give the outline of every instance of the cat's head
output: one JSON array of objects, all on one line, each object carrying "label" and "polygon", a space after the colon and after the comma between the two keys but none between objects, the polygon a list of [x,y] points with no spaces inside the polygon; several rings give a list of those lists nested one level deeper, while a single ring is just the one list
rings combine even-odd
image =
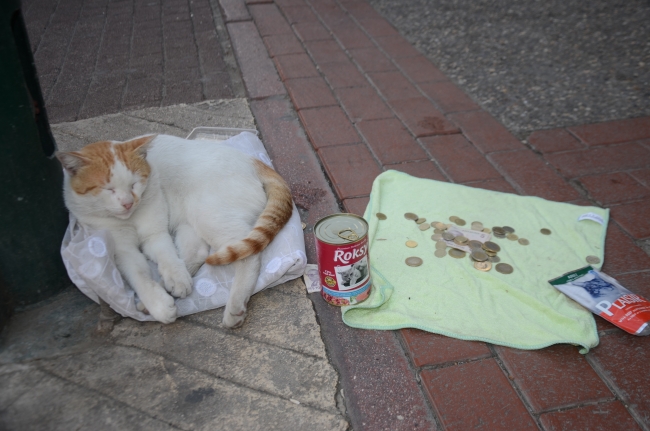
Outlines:
[{"label": "cat's head", "polygon": [[120,219],[128,219],[136,209],[146,188],[151,169],[146,160],[146,152],[149,144],[156,136],[147,136],[124,142],[102,141],[87,145],[79,151],[65,152],[57,152],[56,155],[65,169],[65,187],[70,192],[66,196],[66,200],[74,200],[74,207],[89,214],[116,217]]}]

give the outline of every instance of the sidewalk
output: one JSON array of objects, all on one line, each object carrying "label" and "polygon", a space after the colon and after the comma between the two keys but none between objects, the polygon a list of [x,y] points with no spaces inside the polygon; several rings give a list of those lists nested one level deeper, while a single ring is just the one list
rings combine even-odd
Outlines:
[{"label": "sidewalk", "polygon": [[[277,170],[288,180],[305,223],[308,259],[316,262],[311,228],[320,217],[342,210],[363,214],[374,177],[388,168],[421,177],[582,205],[611,207],[603,271],[617,278],[631,290],[650,298],[650,116],[532,132],[523,143],[444,75],[365,1],[267,0],[219,0],[223,16],[255,122]],[[344,326],[339,311],[313,294],[311,298],[329,360],[339,375],[339,388],[352,430],[474,429],[499,430],[571,430],[575,429],[650,430],[650,372],[650,339],[630,336],[597,318],[601,344],[584,357],[572,346],[561,345],[537,351],[522,351],[476,342],[468,342],[408,329],[397,331],[361,331]]]}]

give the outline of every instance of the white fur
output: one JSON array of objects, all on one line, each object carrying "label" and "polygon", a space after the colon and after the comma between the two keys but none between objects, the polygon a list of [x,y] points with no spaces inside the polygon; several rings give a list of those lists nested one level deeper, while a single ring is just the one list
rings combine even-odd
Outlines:
[{"label": "white fur", "polygon": [[[176,310],[172,296],[184,297],[192,291],[192,280],[190,274],[195,272],[207,257],[210,247],[215,250],[246,237],[253,227],[266,204],[266,194],[250,157],[232,148],[214,143],[186,140],[170,136],[160,135],[147,145],[146,158],[151,167],[151,173],[146,184],[119,162],[113,169],[109,185],[96,196],[76,194],[69,185],[70,173],[66,172],[64,194],[67,206],[81,222],[96,228],[110,230],[116,244],[116,264],[154,319],[168,324],[176,319]],[[229,327],[235,327],[244,322],[247,302],[254,289],[260,267],[259,254],[233,263],[236,273],[222,322]],[[164,289],[152,279],[143,254],[157,263],[163,279]],[[123,206],[133,199],[133,206],[128,210]]]}]

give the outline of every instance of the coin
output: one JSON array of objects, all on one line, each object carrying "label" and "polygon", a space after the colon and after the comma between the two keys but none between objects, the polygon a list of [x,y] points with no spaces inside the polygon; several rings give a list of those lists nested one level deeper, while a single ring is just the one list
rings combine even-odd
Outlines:
[{"label": "coin", "polygon": [[489,262],[483,262],[475,261],[474,263],[474,267],[479,270],[485,272],[490,271],[492,267],[492,264]]},{"label": "coin", "polygon": [[500,262],[500,258],[499,257],[495,255],[496,256],[490,256],[487,260],[493,263],[497,263]]},{"label": "coin", "polygon": [[510,234],[507,234],[506,238],[512,241],[515,241],[519,239],[518,235],[517,235],[513,233],[508,233]]},{"label": "coin", "polygon": [[453,222],[454,224],[458,218],[457,216],[450,216],[449,219],[449,221]]},{"label": "coin", "polygon": [[455,223],[457,224],[455,225],[462,226],[466,225],[466,221],[462,219],[458,218],[457,218]]},{"label": "coin", "polygon": [[447,244],[443,241],[440,241],[436,242],[435,248],[441,250],[445,250],[447,248]]},{"label": "coin", "polygon": [[528,240],[524,238],[519,238],[518,240],[519,244],[524,245],[528,245],[530,244],[529,240]]},{"label": "coin", "polygon": [[483,244],[482,248],[485,250],[496,252],[499,252],[501,249],[499,245],[491,241],[487,241]]},{"label": "coin", "polygon": [[431,239],[435,241],[439,241],[442,240],[442,236],[441,233],[436,233],[434,230],[434,235],[431,236]]},{"label": "coin", "polygon": [[434,227],[442,231],[447,229],[447,225],[441,222],[434,222]]},{"label": "coin", "polygon": [[484,228],[483,230],[482,228],[482,232],[490,234],[492,231],[492,230],[488,228]]},{"label": "coin", "polygon": [[481,250],[473,250],[470,255],[470,256],[474,261],[483,262],[487,260],[488,260],[488,255],[484,252]]},{"label": "coin", "polygon": [[453,248],[450,248],[448,252],[448,254],[452,257],[459,259],[465,257],[465,252],[461,250]]},{"label": "coin", "polygon": [[474,230],[478,231],[482,231],[484,227],[482,223],[478,221],[475,221],[471,223],[471,229]]},{"label": "coin", "polygon": [[601,259],[596,256],[590,255],[586,257],[586,261],[590,264],[596,264],[600,263]]},{"label": "coin", "polygon": [[417,247],[418,243],[417,242],[412,240],[409,240],[405,242],[406,246],[410,248],[414,248]]},{"label": "coin", "polygon": [[434,234],[439,234],[441,235],[444,231],[445,230],[437,229],[438,228],[434,229]]},{"label": "coin", "polygon": [[488,250],[484,250],[484,251],[489,257],[496,256],[497,254],[497,252],[492,251]]},{"label": "coin", "polygon": [[384,214],[380,212],[378,212],[377,214],[376,212],[376,217],[380,220],[386,220],[387,218],[388,217]]},{"label": "coin", "polygon": [[442,249],[439,249],[435,251],[434,254],[436,257],[441,258],[445,257],[447,254],[446,250]]},{"label": "coin", "polygon": [[419,218],[415,220],[416,224],[421,224],[425,222],[426,220],[426,218]]},{"label": "coin", "polygon": [[427,223],[423,223],[418,226],[418,227],[421,231],[425,231],[429,229],[430,229],[430,225]]},{"label": "coin", "polygon": [[492,228],[492,232],[496,235],[497,234],[504,235],[506,234],[505,230],[501,227],[498,227],[496,226]]},{"label": "coin", "polygon": [[471,240],[466,244],[472,249],[482,249],[482,243],[479,241],[475,240]]},{"label": "coin", "polygon": [[405,262],[408,266],[415,267],[422,265],[423,261],[421,258],[413,256],[406,259]]},{"label": "coin", "polygon": [[513,272],[513,268],[511,265],[504,263],[498,263],[495,267],[495,269],[499,272],[503,274],[510,274]]},{"label": "coin", "polygon": [[539,231],[543,234],[546,235],[550,235],[551,233],[551,231],[550,230],[546,228],[543,228]]},{"label": "coin", "polygon": [[302,226],[303,231],[306,227],[307,226],[306,223],[302,222],[301,224]]},{"label": "coin", "polygon": [[515,231],[515,229],[509,226],[503,226],[502,229],[507,233],[514,233]]},{"label": "coin", "polygon": [[458,236],[454,238],[454,242],[459,245],[465,245],[469,241],[468,238],[465,237],[461,235]]},{"label": "coin", "polygon": [[442,234],[442,238],[449,241],[453,240],[455,236],[453,233],[444,231]]},{"label": "coin", "polygon": [[404,217],[409,220],[417,220],[418,218],[419,217],[415,214],[410,212],[408,212],[404,214]]}]

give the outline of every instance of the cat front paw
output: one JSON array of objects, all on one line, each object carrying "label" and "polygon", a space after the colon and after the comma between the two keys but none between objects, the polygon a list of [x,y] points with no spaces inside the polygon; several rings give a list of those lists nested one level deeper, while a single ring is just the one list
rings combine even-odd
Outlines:
[{"label": "cat front paw", "polygon": [[230,310],[226,307],[222,321],[223,325],[231,329],[235,329],[241,327],[245,320],[247,313],[245,309],[235,313],[230,312]]},{"label": "cat front paw", "polygon": [[138,293],[143,305],[152,317],[159,322],[167,324],[175,321],[177,317],[177,309],[175,305],[174,298],[167,293],[163,288],[163,287],[152,281],[152,285],[144,292],[140,292]]},{"label": "cat front paw", "polygon": [[179,298],[184,298],[192,293],[192,278],[185,265],[181,260],[176,265],[164,267],[159,266],[159,271],[161,274],[165,288],[173,296]]}]

